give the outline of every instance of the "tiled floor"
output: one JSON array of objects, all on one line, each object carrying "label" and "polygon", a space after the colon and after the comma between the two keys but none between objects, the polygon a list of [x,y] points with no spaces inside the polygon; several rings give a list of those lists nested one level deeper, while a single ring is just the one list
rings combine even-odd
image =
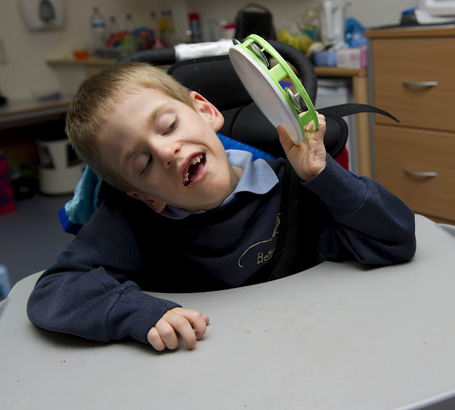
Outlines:
[{"label": "tiled floor", "polygon": [[0,216],[0,263],[7,267],[12,284],[33,273],[45,269],[53,263],[58,252],[62,248],[72,240],[73,236],[66,233],[61,229],[58,218],[58,211],[72,196],[51,196],[35,195],[33,198],[17,202],[17,210]]}]

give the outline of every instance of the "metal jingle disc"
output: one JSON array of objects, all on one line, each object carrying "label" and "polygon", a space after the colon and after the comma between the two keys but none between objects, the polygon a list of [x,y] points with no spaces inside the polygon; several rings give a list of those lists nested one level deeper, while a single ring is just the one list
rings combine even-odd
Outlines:
[{"label": "metal jingle disc", "polygon": [[288,87],[287,86],[286,91],[287,93],[294,105],[298,112],[300,113],[304,111],[304,109],[302,106],[300,97],[298,94],[294,94],[290,88]]},{"label": "metal jingle disc", "polygon": [[262,60],[266,67],[269,68],[270,66],[269,60],[268,59],[263,52],[256,43],[252,42],[250,45],[250,46],[252,50],[256,55],[258,57]]}]

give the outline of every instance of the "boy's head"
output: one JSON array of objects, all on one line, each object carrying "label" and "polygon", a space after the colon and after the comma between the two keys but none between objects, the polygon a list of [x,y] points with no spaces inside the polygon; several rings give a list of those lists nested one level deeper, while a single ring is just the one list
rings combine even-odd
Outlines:
[{"label": "boy's head", "polygon": [[200,94],[188,90],[161,70],[144,63],[127,63],[113,66],[93,76],[82,83],[68,111],[66,129],[71,142],[81,157],[100,175],[113,186],[144,202],[158,213],[168,204],[188,210],[215,208],[231,192],[239,176],[239,171],[229,166],[222,144],[216,136],[224,121],[220,112]]}]

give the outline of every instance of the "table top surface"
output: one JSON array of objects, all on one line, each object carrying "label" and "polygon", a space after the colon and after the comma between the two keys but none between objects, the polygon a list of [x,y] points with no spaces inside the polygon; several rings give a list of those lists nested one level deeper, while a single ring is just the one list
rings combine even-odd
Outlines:
[{"label": "table top surface", "polygon": [[224,291],[187,294],[159,294],[206,313],[212,318],[207,334],[194,351],[181,350],[158,354],[148,347],[132,342],[103,344],[37,330],[27,319],[25,309],[27,298],[37,278],[37,273],[17,283],[3,307],[0,319],[0,380],[3,407],[9,409],[47,409],[51,408],[84,409],[166,408],[177,409],[373,409],[415,408],[455,396],[455,270],[453,266],[455,239],[430,220],[417,215],[418,250],[412,262],[395,266],[369,269],[354,263],[325,263],[304,272],[272,282]]}]

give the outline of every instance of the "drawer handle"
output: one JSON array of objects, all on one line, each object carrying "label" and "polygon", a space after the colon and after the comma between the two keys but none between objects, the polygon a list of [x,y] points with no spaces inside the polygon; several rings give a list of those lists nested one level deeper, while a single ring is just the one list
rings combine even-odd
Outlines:
[{"label": "drawer handle", "polygon": [[403,169],[403,172],[407,175],[412,177],[421,178],[433,178],[437,177],[438,173],[437,172],[429,171],[414,171],[406,169]]},{"label": "drawer handle", "polygon": [[408,87],[435,87],[439,85],[439,82],[437,81],[420,81],[422,82],[414,81],[403,81],[403,85],[404,85]]}]

